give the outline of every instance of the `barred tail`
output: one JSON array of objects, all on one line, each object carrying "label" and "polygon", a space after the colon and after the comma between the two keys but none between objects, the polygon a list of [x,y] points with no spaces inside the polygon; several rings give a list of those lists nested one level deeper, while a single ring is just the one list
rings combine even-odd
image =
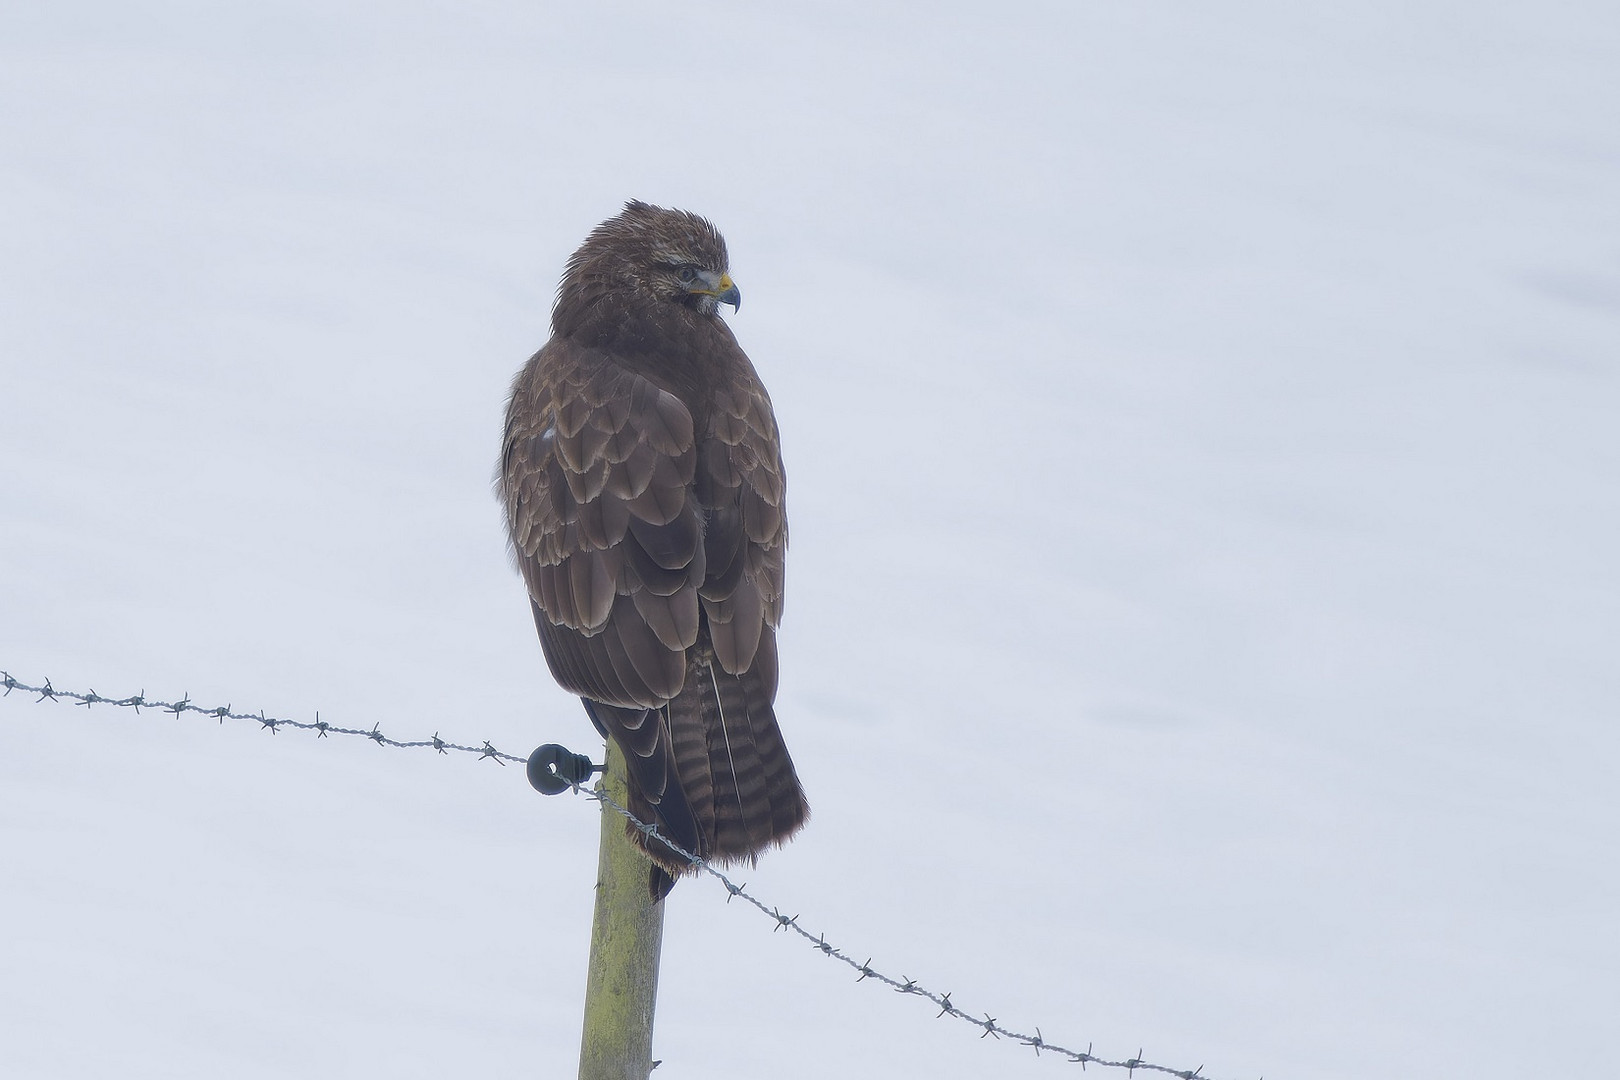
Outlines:
[{"label": "barred tail", "polygon": [[707,857],[723,862],[752,859],[769,847],[785,842],[808,818],[808,806],[773,712],[770,672],[759,667],[739,675],[728,675],[713,658],[696,655],[690,663],[685,686],[668,708],[676,768],[708,848]]},{"label": "barred tail", "polygon": [[[655,821],[663,833],[686,850],[721,863],[752,860],[769,847],[783,843],[804,824],[810,811],[773,712],[774,664],[759,664],[738,676],[726,673],[706,649],[693,650],[682,691],[662,709],[636,710],[585,702],[593,719],[619,742],[630,765],[631,812],[644,821]],[[632,828],[630,835],[656,864],[649,884],[656,899],[673,888],[673,878],[690,870],[682,858]]]}]

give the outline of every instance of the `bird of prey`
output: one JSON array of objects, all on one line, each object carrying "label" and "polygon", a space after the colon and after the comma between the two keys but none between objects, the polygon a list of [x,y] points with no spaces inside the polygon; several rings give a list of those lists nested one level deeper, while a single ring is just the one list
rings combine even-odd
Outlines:
[{"label": "bird of prey", "polygon": [[[778,682],[776,631],[781,616],[787,528],[777,424],[766,389],[716,308],[741,303],[729,272],[725,241],[709,221],[694,214],[633,201],[593,230],[569,260],[553,306],[551,338],[517,375],[509,401],[498,484],[514,549],[550,671],[561,686],[580,697],[594,725],[619,745],[629,765],[630,810],[689,852],[720,862],[750,859],[799,830],[809,810],[772,710]],[[654,861],[649,888],[659,900],[690,865],[634,828],[630,834]]]}]

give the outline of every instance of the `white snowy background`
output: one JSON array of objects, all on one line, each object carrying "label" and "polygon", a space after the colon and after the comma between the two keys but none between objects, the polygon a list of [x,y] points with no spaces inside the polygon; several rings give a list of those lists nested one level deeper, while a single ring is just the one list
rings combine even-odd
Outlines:
[{"label": "white snowy background", "polygon": [[[27,682],[169,698],[525,752],[545,740],[594,749],[585,715],[547,676],[490,488],[507,383],[543,339],[560,266],[590,228],[633,197],[704,212],[724,230],[746,303],[730,322],[775,396],[788,461],[793,532],[779,715],[815,811],[802,837],[740,877],[828,940],[1022,1031],[1227,1078],[1604,1076],[1620,1009],[1620,15],[1611,3],[1129,4],[159,3],[7,4],[0,16],[0,667]],[[515,767],[197,718],[53,704],[0,700],[0,1074],[13,1078],[573,1076],[599,821],[586,799],[535,795]],[[700,881],[670,900],[655,1045],[660,1077],[1056,1077],[1075,1066],[992,1038],[852,974]]]}]

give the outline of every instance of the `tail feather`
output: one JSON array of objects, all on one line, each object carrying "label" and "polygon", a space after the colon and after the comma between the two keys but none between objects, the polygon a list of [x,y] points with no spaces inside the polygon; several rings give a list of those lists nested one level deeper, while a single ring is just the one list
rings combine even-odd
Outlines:
[{"label": "tail feather", "polygon": [[714,802],[715,828],[715,853],[719,856],[749,854],[768,845],[769,800],[765,788],[764,768],[754,739],[753,716],[739,677],[725,674],[717,664],[710,664],[706,672],[711,693],[702,700],[710,769],[717,779]]},{"label": "tail feather", "polygon": [[[687,851],[706,857],[705,832],[693,816],[692,806],[681,787],[662,709],[627,709],[586,698],[581,701],[594,724],[615,740],[625,757],[628,772],[629,810],[638,820],[656,824],[663,835]],[[666,847],[626,823],[637,843],[656,861],[678,867],[685,863]]]},{"label": "tail feather", "polygon": [[[712,812],[711,857],[724,861],[752,859],[772,845],[784,842],[803,824],[809,809],[776,721],[765,673],[757,669],[737,675],[726,674],[718,663],[697,658],[689,672],[687,687],[698,691],[691,721],[702,726],[707,748],[707,770],[712,778]],[[676,765],[684,777],[689,763],[679,758]],[[707,818],[709,813],[705,808],[698,815]],[[671,710],[677,723],[683,718]]]},{"label": "tail feather", "polygon": [[753,731],[757,752],[761,762],[763,785],[769,801],[769,836],[778,843],[796,831],[806,819],[808,807],[778,725],[774,722],[774,713],[770,701],[759,694],[760,687],[753,683],[745,683],[750,708],[756,716],[762,711],[769,718],[769,722],[755,725]]},{"label": "tail feather", "polygon": [[716,828],[714,808],[715,776],[710,766],[705,735],[705,727],[702,723],[676,722],[676,716],[685,718],[691,704],[678,697],[667,706],[664,717],[671,740],[672,757],[690,808],[702,836],[713,838]]},{"label": "tail feather", "polygon": [[[775,665],[769,661],[737,676],[726,673],[708,649],[692,649],[682,690],[662,709],[626,709],[586,699],[586,707],[593,720],[619,743],[629,766],[632,813],[642,820],[655,822],[668,838],[688,851],[723,863],[754,859],[768,847],[785,842],[808,818],[808,806],[774,715]],[[632,827],[630,834],[656,864],[649,883],[655,900],[667,893],[678,876],[691,871],[685,860]]]}]

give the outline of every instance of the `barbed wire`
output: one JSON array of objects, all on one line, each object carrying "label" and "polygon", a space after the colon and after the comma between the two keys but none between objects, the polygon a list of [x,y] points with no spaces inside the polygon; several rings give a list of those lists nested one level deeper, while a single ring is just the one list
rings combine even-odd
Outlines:
[{"label": "barbed wire", "polygon": [[429,740],[398,741],[381,733],[379,722],[371,730],[341,727],[321,720],[318,711],[313,722],[301,721],[267,716],[263,712],[247,713],[233,711],[230,705],[211,708],[195,705],[187,694],[172,702],[146,698],[145,692],[122,698],[107,698],[92,689],[86,692],[56,689],[47,678],[43,686],[34,686],[19,681],[7,672],[0,670],[0,696],[9,696],[13,689],[40,695],[37,701],[69,699],[83,708],[101,704],[135,709],[137,715],[144,706],[179,716],[188,711],[217,718],[222,724],[225,719],[256,722],[273,733],[285,728],[315,731],[322,738],[332,735],[361,736],[381,745],[399,748],[432,748],[442,754],[453,752],[475,754],[481,759],[492,759],[503,765],[508,762],[525,765],[528,758],[499,751],[487,741],[480,747],[448,742],[435,733]]},{"label": "barbed wire", "polygon": [[870,956],[864,962],[826,941],[824,934],[813,934],[798,923],[798,915],[788,916],[751,894],[707,860],[688,851],[666,837],[654,825],[643,822],[601,790],[584,790],[576,784],[574,788],[625,817],[635,829],[667,846],[696,870],[718,879],[733,898],[741,898],[776,923],[775,929],[795,932],[824,955],[842,962],[859,973],[857,983],[870,978],[904,994],[920,997],[941,1007],[935,1018],[951,1016],[982,1030],[979,1038],[1004,1037],[1034,1049],[1039,1056],[1043,1050],[1081,1065],[1094,1064],[1105,1067],[1157,1072],[1187,1080],[1204,1080],[1202,1064],[1193,1070],[1177,1069],[1142,1060],[1142,1049],[1131,1059],[1111,1060],[1095,1055],[1091,1042],[1083,1053],[1045,1039],[1038,1027],[1032,1035],[1007,1028],[988,1012],[981,1017],[952,1003],[953,992],[938,993],[905,976],[897,979],[873,968]]},{"label": "barbed wire", "polygon": [[[1205,1080],[1201,1065],[1194,1069],[1178,1069],[1143,1060],[1141,1048],[1134,1057],[1116,1060],[1096,1055],[1091,1042],[1083,1052],[1046,1039],[1038,1026],[1032,1035],[1009,1028],[988,1012],[981,1015],[959,1007],[952,999],[954,992],[939,993],[908,977],[896,978],[873,967],[871,956],[863,961],[800,925],[798,915],[785,916],[777,906],[768,905],[707,860],[683,849],[651,824],[643,821],[600,789],[572,783],[572,790],[623,816],[637,830],[663,844],[690,863],[695,873],[711,875],[728,891],[727,901],[741,899],[774,922],[773,929],[797,934],[825,956],[845,964],[858,974],[857,983],[870,979],[905,995],[923,998],[940,1008],[935,1018],[952,1017],[980,1030],[980,1038],[1004,1039],[1069,1062],[1118,1069],[1159,1073],[1187,1080]],[[442,754],[464,753],[506,764],[528,764],[528,758],[499,751],[486,741],[480,746],[452,743],[435,734],[427,740],[396,740],[381,733],[379,721],[371,730],[341,727],[321,720],[307,722],[234,711],[230,705],[210,708],[194,704],[187,693],[175,702],[148,699],[144,693],[113,699],[91,690],[82,692],[55,688],[47,678],[42,687],[25,683],[0,669],[0,698],[17,690],[38,695],[36,702],[68,700],[86,708],[99,704],[135,709],[151,708],[179,715],[188,712],[218,718],[254,722],[273,733],[285,728],[314,731],[319,738],[334,735],[359,736],[384,746],[406,749],[430,748]]]}]

